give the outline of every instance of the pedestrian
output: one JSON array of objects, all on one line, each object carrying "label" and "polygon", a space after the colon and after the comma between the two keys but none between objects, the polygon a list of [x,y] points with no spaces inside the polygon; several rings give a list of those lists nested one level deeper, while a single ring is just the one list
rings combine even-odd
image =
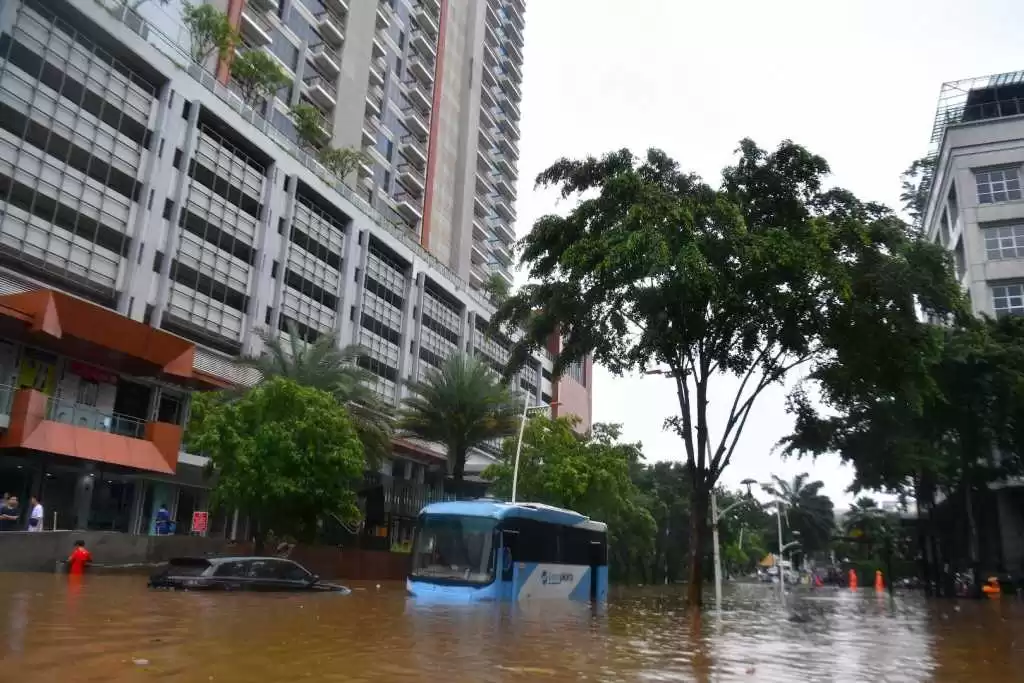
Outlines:
[{"label": "pedestrian", "polygon": [[170,523],[170,514],[165,503],[161,503],[155,519],[155,529],[156,535],[166,535],[169,533]]},{"label": "pedestrian", "polygon": [[35,496],[31,496],[29,505],[30,513],[27,530],[30,532],[39,532],[43,530],[44,509],[39,498]]},{"label": "pedestrian", "polygon": [[20,516],[20,510],[18,506],[18,500],[17,496],[6,496],[2,507],[0,507],[0,531],[13,531],[17,529],[17,522]]},{"label": "pedestrian", "polygon": [[76,540],[74,549],[67,560],[68,564],[68,571],[70,575],[79,575],[83,574],[85,569],[92,561],[91,553],[86,549],[84,540]]}]

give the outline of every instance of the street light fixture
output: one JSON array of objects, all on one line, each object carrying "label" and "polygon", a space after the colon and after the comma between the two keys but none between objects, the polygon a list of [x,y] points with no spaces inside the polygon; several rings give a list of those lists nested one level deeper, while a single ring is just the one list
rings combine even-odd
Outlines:
[{"label": "street light fixture", "polygon": [[544,404],[545,403],[530,407],[529,402],[530,396],[525,394],[524,398],[522,418],[518,437],[514,463],[514,467],[511,498],[511,503],[516,503],[519,466],[520,457],[526,422],[530,411],[553,408],[562,402],[557,401]]}]

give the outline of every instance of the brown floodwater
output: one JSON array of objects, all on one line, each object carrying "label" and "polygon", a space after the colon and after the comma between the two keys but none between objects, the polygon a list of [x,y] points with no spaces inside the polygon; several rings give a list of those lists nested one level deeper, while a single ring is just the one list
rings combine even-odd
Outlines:
[{"label": "brown floodwater", "polygon": [[218,683],[265,681],[398,681],[472,683],[495,681],[857,681],[962,681],[999,683],[1024,680],[1024,603],[1011,598],[998,601],[926,601],[915,592],[890,598],[867,591],[823,589],[791,596],[784,611],[768,586],[730,585],[722,614],[705,614],[698,623],[683,607],[680,587],[619,589],[606,608],[548,602],[516,606],[424,607],[407,600],[401,585],[356,585],[352,595],[226,594],[148,591],[143,577],[87,576],[78,584],[61,575],[0,574],[0,677],[13,681],[80,683],[91,681]]}]

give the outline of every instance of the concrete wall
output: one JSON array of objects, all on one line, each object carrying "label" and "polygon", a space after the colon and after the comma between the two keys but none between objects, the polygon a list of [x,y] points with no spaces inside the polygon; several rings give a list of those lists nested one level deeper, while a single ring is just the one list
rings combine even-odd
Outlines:
[{"label": "concrete wall", "polygon": [[248,554],[247,546],[220,539],[186,536],[150,536],[132,535],[113,532],[81,531],[36,532],[0,532],[0,571],[53,571],[58,561],[66,559],[72,550],[76,540],[84,540],[97,565],[157,564],[173,557],[229,553]]}]

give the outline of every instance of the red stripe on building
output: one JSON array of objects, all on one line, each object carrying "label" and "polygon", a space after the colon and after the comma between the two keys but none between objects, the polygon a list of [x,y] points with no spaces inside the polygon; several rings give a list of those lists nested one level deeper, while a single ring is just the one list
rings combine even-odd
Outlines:
[{"label": "red stripe on building", "polygon": [[448,0],[440,0],[440,16],[437,46],[437,58],[435,62],[434,85],[427,155],[427,164],[425,182],[426,187],[424,200],[422,228],[420,241],[422,246],[429,248],[429,241],[433,192],[433,178],[436,166],[437,148],[437,138],[440,124],[438,112],[440,107],[442,91],[442,80],[445,44],[448,15]]},{"label": "red stripe on building", "polygon": [[[239,29],[242,10],[246,3],[246,0],[228,0],[227,14],[230,25],[237,30]],[[226,85],[230,77],[230,62],[232,54],[226,57],[218,60],[216,72],[216,77],[219,82]]]}]

